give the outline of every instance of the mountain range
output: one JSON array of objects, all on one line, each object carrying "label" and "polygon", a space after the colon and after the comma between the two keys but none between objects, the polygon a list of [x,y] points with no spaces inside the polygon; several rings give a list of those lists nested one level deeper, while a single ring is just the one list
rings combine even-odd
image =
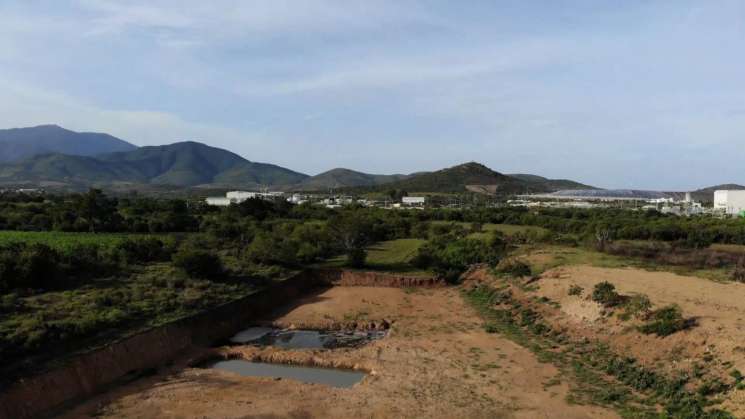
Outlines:
[{"label": "mountain range", "polygon": [[44,125],[36,127],[0,130],[0,184],[53,184],[79,187],[117,185],[167,185],[179,187],[244,188],[270,187],[288,191],[325,191],[332,189],[354,192],[375,192],[396,189],[412,192],[438,192],[447,193],[471,191],[481,193],[501,195],[536,192],[549,192],[561,189],[591,189],[592,187],[574,181],[521,174],[505,175],[476,162],[467,163],[436,171],[389,175],[369,174],[343,168],[337,168],[317,175],[311,176],[272,164],[253,162],[229,151],[190,141],[158,146],[137,147],[127,142],[106,134],[78,133],[53,125]]},{"label": "mountain range", "polygon": [[135,150],[137,146],[107,134],[97,133],[79,133],[65,129],[55,125],[43,125],[30,128],[24,128],[4,129],[0,130],[0,163],[18,161],[41,154],[50,153],[57,153],[82,156],[93,156],[103,153]]}]

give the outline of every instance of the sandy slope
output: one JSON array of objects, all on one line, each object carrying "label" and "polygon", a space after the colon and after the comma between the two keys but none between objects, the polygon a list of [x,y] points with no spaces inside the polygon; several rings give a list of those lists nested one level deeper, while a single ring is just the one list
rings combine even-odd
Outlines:
[{"label": "sandy slope", "polygon": [[[707,373],[716,374],[729,380],[728,373],[735,368],[745,373],[745,284],[731,283],[719,283],[698,277],[684,276],[666,272],[655,272],[631,268],[615,269],[586,266],[559,267],[544,273],[538,283],[538,295],[547,297],[559,303],[564,316],[564,323],[570,325],[574,330],[602,337],[607,340],[621,353],[629,353],[653,367],[668,371],[683,370],[697,363],[705,368]],[[629,295],[639,293],[647,295],[657,308],[673,303],[680,306],[684,316],[696,318],[698,325],[691,329],[663,338],[641,334],[629,328],[629,323],[615,318],[603,317],[601,307],[587,298],[596,283],[609,280],[621,294]],[[723,406],[739,417],[745,417],[745,390],[734,390],[727,395],[728,400]],[[567,295],[572,283],[583,287],[584,291],[581,297]]]}]

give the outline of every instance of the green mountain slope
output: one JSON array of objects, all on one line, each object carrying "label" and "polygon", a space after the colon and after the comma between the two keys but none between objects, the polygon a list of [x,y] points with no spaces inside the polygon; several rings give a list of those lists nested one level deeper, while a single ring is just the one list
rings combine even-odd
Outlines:
[{"label": "green mountain slope", "polygon": [[385,175],[369,174],[355,171],[343,168],[336,168],[308,178],[293,187],[297,190],[310,191],[323,191],[332,188],[361,187],[366,187],[380,185],[397,181],[407,178],[409,176],[400,174],[390,175]]},{"label": "green mountain slope", "polygon": [[183,142],[163,146],[143,147],[132,151],[103,154],[95,157],[74,156],[57,154],[37,156],[18,163],[0,166],[0,181],[20,181],[24,180],[45,181],[61,181],[88,184],[116,182],[128,182],[180,186],[219,185],[241,187],[267,186],[293,184],[303,181],[309,176],[274,165],[251,162],[234,153],[195,142]]},{"label": "green mountain slope", "polygon": [[358,192],[378,192],[393,189],[398,189],[410,192],[427,192],[454,193],[470,191],[482,193],[501,195],[531,192],[535,189],[533,185],[497,172],[481,164],[475,162],[471,162],[433,172],[422,172],[413,174],[402,180],[366,188],[354,188]]},{"label": "green mountain slope", "polygon": [[135,150],[136,146],[107,134],[95,133],[80,133],[68,130],[55,125],[44,125],[35,127],[7,129],[0,130],[0,163],[9,162],[16,162],[37,155],[55,153],[83,156],[92,156],[103,153]]}]

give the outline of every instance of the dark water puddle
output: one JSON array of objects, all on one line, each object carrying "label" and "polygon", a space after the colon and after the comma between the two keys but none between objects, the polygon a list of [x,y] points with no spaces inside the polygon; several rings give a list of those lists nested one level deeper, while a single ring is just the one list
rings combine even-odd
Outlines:
[{"label": "dark water puddle", "polygon": [[356,371],[339,369],[287,365],[253,362],[242,360],[223,360],[215,363],[209,366],[211,368],[230,372],[238,374],[242,376],[263,377],[282,378],[291,379],[307,383],[314,383],[343,388],[348,388],[359,382],[365,377],[365,373]]},{"label": "dark water puddle", "polygon": [[262,327],[252,327],[240,332],[231,338],[230,342],[234,344],[244,344],[260,346],[273,346],[285,349],[328,349],[360,346],[385,336],[386,331],[327,331],[305,330],[287,330]]}]

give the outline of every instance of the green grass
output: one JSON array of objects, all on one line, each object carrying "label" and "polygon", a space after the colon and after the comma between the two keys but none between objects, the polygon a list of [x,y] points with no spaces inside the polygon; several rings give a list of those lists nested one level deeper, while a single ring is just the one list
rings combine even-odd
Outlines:
[{"label": "green grass", "polygon": [[[509,224],[496,224],[488,223],[482,225],[482,232],[469,234],[469,238],[485,239],[489,237],[489,233],[493,231],[498,231],[502,233],[506,236],[512,236],[516,234],[525,234],[529,233],[540,234],[547,234],[551,232],[544,228],[536,226],[511,225]],[[433,221],[432,224],[449,224],[453,223],[462,226],[467,229],[470,229],[472,223],[468,222],[438,221]]]},{"label": "green grass", "polygon": [[[419,248],[426,243],[426,240],[408,238],[410,239],[400,239],[382,242],[374,244],[368,247],[368,253],[364,270],[369,270],[402,273],[409,275],[420,276],[431,276],[432,272],[424,271],[412,265],[411,262],[416,255]],[[323,267],[344,267],[347,259],[343,256],[337,256],[322,264]]]},{"label": "green grass", "polygon": [[[43,244],[59,250],[67,250],[77,245],[95,244],[114,245],[128,238],[154,237],[152,235],[140,234],[112,233],[85,233],[63,232],[38,232],[16,231],[0,231],[0,246],[15,242],[36,243]],[[163,238],[167,237],[167,235],[156,235],[156,237]]]}]

